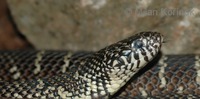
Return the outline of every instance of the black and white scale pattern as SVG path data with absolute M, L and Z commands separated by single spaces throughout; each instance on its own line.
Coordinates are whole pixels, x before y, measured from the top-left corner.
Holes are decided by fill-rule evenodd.
M 196 99 L 200 98 L 200 55 L 162 55 L 161 60 L 160 58 L 156 58 L 154 62 L 153 62 L 147 65 L 153 68 L 147 68 L 151 70 L 144 72 L 145 71 L 139 72 L 141 74 L 138 78 L 131 81 L 124 87 L 126 88 L 121 89 L 118 94 L 115 98 L 118 99 L 161 99 L 159 98 L 166 99 Z
M 93 53 L 75 54 L 63 51 L 0 51 L 0 89 L 0 97 L 27 98 L 72 98 L 76 99 L 83 98 L 87 99 L 92 98 L 107 98 L 111 96 L 115 93 L 136 73 L 143 67 L 153 59 L 160 50 L 163 39 L 161 33 L 151 32 L 142 32 L 119 42 L 113 44 L 105 48 Z

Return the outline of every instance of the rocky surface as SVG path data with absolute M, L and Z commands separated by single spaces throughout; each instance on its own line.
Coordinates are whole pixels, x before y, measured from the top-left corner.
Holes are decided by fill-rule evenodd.
M 163 33 L 166 39 L 166 42 L 163 46 L 163 52 L 168 54 L 193 53 L 200 53 L 200 11 L 199 4 L 200 6 L 200 1 L 196 0 L 175 0 L 122 0 L 119 1 L 109 0 L 49 0 L 7 0 L 13 17 L 19 29 L 27 38 L 37 49 L 58 49 L 81 50 L 97 50 L 105 46 L 141 31 L 157 31 Z
M 24 39 L 20 38 L 22 37 L 18 35 L 18 32 L 13 23 L 9 15 L 9 13 L 6 2 L 5 0 L 0 0 L 0 50 L 11 49 L 9 50 L 14 49 L 22 49 L 27 48 L 29 47 L 29 43 Z

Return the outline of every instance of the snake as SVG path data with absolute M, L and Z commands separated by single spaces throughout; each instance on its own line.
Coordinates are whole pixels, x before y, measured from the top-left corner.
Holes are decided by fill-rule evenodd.
M 186 60 L 189 58 L 182 59 L 181 56 L 169 58 L 169 63 L 149 65 L 158 55 L 157 55 L 160 51 L 163 40 L 162 34 L 155 32 L 142 32 L 120 41 L 95 52 L 87 52 L 73 53 L 66 51 L 60 51 L 44 50 L 40 51 L 34 50 L 24 50 L 4 51 L 0 51 L 0 97 L 9 98 L 59 98 L 76 99 L 119 98 L 141 98 L 165 96 L 171 97 L 170 91 L 174 91 L 174 93 L 178 90 L 177 94 L 182 95 L 189 94 L 198 96 L 199 92 L 199 78 L 197 77 L 199 67 L 194 65 L 194 63 L 189 63 L 185 66 L 184 62 L 193 62 L 196 60 Z M 144 69 L 154 66 L 148 71 L 143 73 L 139 78 L 133 81 L 129 80 L 135 77 Z M 179 60 L 180 65 L 182 61 L 182 66 L 177 66 L 176 60 Z M 190 73 L 186 73 L 187 70 L 192 72 Z M 188 83 L 193 85 L 184 85 Z M 191 87 L 192 88 L 187 90 L 185 89 Z M 174 87 L 170 87 L 172 83 Z M 170 78 L 174 76 L 174 79 Z M 182 74 L 179 73 L 180 70 Z M 195 72 L 192 71 L 198 70 Z
M 135 78 L 130 80 L 126 85 L 117 92 L 114 98 L 115 99 L 181 99 L 199 99 L 200 97 L 200 55 L 198 54 L 190 54 L 170 55 L 164 55 L 160 52 L 150 63 L 135 75 L 136 79 Z

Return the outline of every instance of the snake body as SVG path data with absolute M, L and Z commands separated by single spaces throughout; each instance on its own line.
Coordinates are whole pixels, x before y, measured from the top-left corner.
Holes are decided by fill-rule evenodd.
M 73 99 L 79 98 L 83 99 L 84 98 L 108 98 L 118 91 L 122 86 L 124 86 L 129 79 L 154 58 L 159 51 L 160 50 L 163 39 L 162 35 L 160 33 L 152 32 L 142 32 L 124 40 L 118 42 L 96 52 L 88 54 L 77 55 L 73 55 L 67 52 L 59 51 L 1 51 L 0 54 L 1 73 L 0 74 L 0 96 L 10 98 L 75 98 Z
M 200 55 L 161 55 L 157 57 L 149 64 L 148 63 L 149 68 L 145 68 L 140 72 L 137 74 L 138 78 L 137 79 L 133 79 L 123 88 L 117 93 L 115 99 L 147 99 L 145 98 L 160 99 L 160 98 L 169 99 L 199 99 L 200 97 Z

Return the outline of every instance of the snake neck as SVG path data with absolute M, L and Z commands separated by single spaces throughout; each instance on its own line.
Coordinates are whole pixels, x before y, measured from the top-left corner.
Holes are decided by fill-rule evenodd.
M 112 95 L 113 89 L 110 89 L 111 85 L 111 81 L 110 76 L 109 77 L 111 71 L 109 66 L 106 65 L 103 60 L 104 56 L 102 53 L 96 53 L 92 55 L 86 58 L 85 57 L 85 61 L 81 61 L 84 63 L 80 63 L 78 71 L 79 80 L 80 79 L 84 81 L 86 86 L 87 86 L 88 92 L 91 93 L 91 97 L 95 98 L 97 97 L 106 98 L 108 96 Z
M 88 57 L 81 61 L 81 63 L 78 63 L 75 65 L 79 66 L 78 69 L 75 69 L 76 73 L 75 75 L 77 76 L 80 81 L 80 82 L 84 82 L 84 84 L 82 83 L 81 85 L 85 86 L 87 90 L 86 94 L 87 93 L 90 93 L 93 98 L 97 97 L 101 97 L 106 98 L 103 96 L 110 96 L 114 94 L 117 91 L 125 84 L 124 79 L 128 80 L 130 77 L 130 75 L 124 75 L 123 80 L 117 73 L 116 75 L 115 67 L 112 66 L 108 64 L 108 61 L 110 60 L 105 60 L 110 56 L 106 56 L 108 52 L 104 51 L 100 51 Z M 115 58 L 117 57 L 111 55 L 110 57 Z

